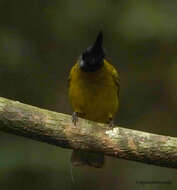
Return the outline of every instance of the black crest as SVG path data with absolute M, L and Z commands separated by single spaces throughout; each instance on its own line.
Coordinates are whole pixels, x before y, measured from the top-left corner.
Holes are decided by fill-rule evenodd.
M 105 54 L 102 47 L 103 41 L 103 36 L 102 31 L 100 31 L 96 39 L 96 40 L 93 45 L 87 48 L 82 54 L 82 60 L 80 61 L 83 61 L 81 65 L 80 65 L 82 70 L 86 71 L 91 72 L 98 70 L 103 64 L 103 60 L 105 56 Z

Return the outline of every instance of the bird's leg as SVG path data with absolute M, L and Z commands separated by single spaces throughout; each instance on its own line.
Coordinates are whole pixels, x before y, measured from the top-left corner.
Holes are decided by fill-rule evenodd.
M 75 126 L 76 126 L 76 124 L 78 121 L 78 113 L 77 112 L 73 112 L 72 117 L 72 121 Z
M 109 118 L 109 119 L 108 123 L 110 128 L 113 128 L 114 127 L 114 123 L 112 118 Z

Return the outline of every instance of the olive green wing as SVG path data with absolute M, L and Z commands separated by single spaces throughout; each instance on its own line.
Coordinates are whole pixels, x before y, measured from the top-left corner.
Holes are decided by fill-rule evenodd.
M 71 81 L 72 80 L 72 76 L 74 73 L 76 69 L 77 65 L 77 62 L 71 69 L 69 74 L 67 86 L 68 86 L 69 89 Z
M 112 73 L 113 79 L 117 87 L 117 92 L 119 98 L 120 90 L 120 78 L 118 70 L 116 70 L 113 66 L 112 68 Z

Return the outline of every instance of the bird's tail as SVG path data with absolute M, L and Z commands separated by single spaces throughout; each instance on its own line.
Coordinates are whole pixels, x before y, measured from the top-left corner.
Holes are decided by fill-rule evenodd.
M 85 165 L 97 168 L 102 168 L 104 164 L 104 155 L 99 153 L 93 153 L 85 152 L 78 150 L 73 150 L 71 158 L 71 161 L 74 166 L 85 166 Z

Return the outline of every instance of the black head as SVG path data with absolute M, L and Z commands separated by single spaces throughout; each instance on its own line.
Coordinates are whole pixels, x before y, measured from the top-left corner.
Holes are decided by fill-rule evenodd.
M 93 72 L 99 69 L 103 66 L 103 60 L 105 56 L 105 54 L 102 47 L 103 39 L 103 35 L 101 31 L 100 31 L 94 44 L 86 49 L 82 54 L 81 57 L 79 64 L 80 67 L 83 71 L 88 72 Z

